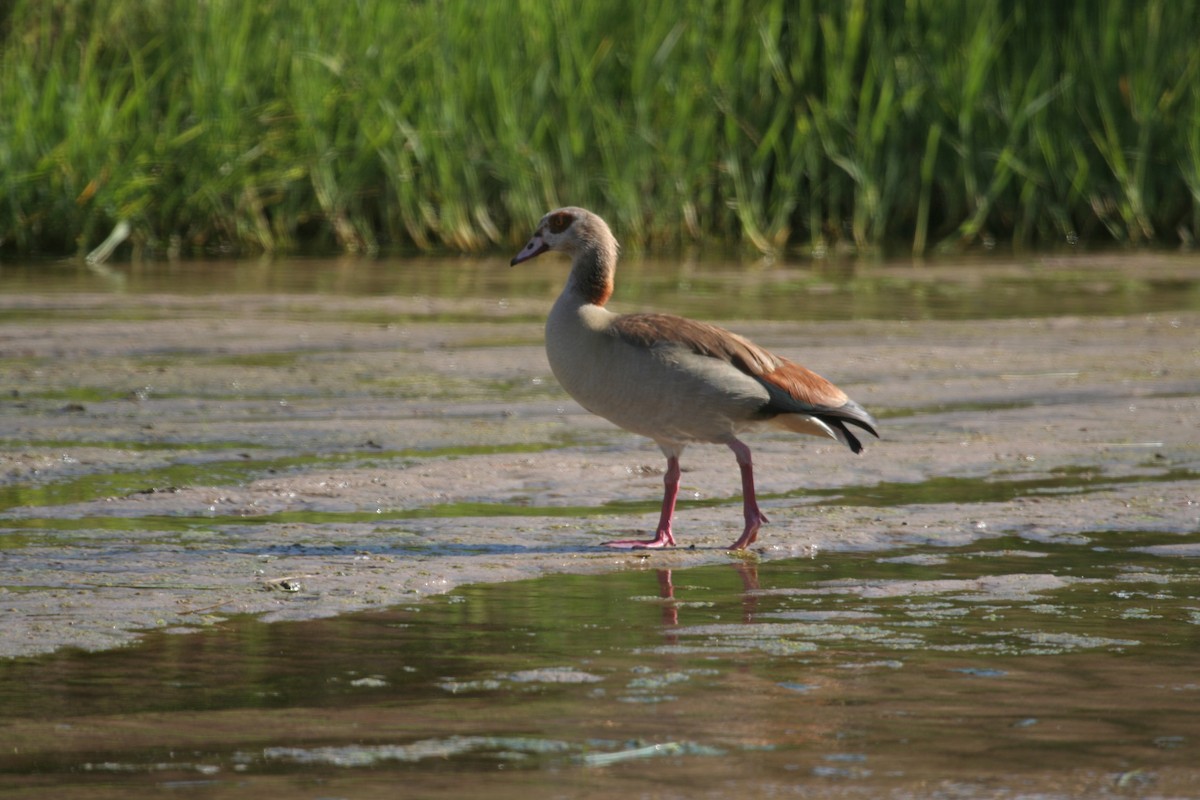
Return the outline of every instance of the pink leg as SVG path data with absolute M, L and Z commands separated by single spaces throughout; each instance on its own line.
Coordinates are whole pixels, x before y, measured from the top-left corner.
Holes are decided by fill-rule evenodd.
M 664 494 L 661 512 L 655 538 L 651 540 L 623 540 L 604 542 L 606 546 L 625 549 L 656 549 L 676 545 L 671 530 L 671 524 L 680 483 L 681 473 L 678 456 L 672 455 L 668 457 L 668 467 L 664 477 Z
M 728 549 L 735 550 L 743 550 L 756 541 L 758 531 L 761 525 L 768 522 L 767 518 L 760 510 L 757 503 L 754 485 L 751 455 L 749 448 L 739 440 L 733 439 L 728 445 L 734 452 L 741 469 L 745 526 L 742 536 Z

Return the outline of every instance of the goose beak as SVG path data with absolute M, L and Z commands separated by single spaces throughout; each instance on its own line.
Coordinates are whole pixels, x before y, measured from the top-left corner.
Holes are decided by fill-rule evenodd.
M 534 234 L 525 246 L 510 262 L 510 266 L 514 266 L 518 264 L 531 259 L 548 250 L 549 246 L 543 239 L 540 232 Z

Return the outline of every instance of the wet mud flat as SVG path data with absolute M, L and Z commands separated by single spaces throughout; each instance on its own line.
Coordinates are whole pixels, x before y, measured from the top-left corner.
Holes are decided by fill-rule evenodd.
M 821 316 L 830 287 L 820 282 L 797 322 L 757 318 L 733 301 L 709 308 L 730 327 L 831 377 L 879 417 L 884 437 L 858 458 L 831 442 L 772 433 L 750 434 L 762 505 L 771 522 L 750 554 L 727 553 L 741 525 L 738 472 L 726 448 L 694 446 L 686 452 L 674 551 L 610 552 L 599 542 L 650 530 L 657 519 L 664 462 L 654 446 L 583 412 L 557 388 L 542 355 L 540 321 L 561 275 L 549 270 L 542 290 L 420 293 L 269 291 L 269 270 L 239 292 L 218 296 L 181 285 L 127 291 L 0 290 L 0 796 L 102 798 L 186 792 L 213 798 L 282 793 L 302 797 L 478 796 L 705 797 L 747 796 L 1013 798 L 1194 797 L 1200 759 L 1200 561 L 1200 316 L 1195 277 L 1154 287 L 1086 274 L 1057 310 L 1019 280 L 1019 307 L 985 320 L 965 312 L 1005 293 L 947 280 L 948 312 L 859 322 Z M 645 307 L 672 308 L 694 296 L 677 288 Z M 1086 299 L 1117 286 L 1118 308 Z M 926 274 L 902 302 L 935 290 Z M 896 289 L 894 272 L 875 288 Z
M 269 295 L 25 294 L 0 297 L 0 356 L 4 379 L 0 424 L 0 601 L 6 620 L 0 656 L 29 656 L 66 646 L 97 650 L 135 641 L 143 630 L 190 631 L 247 613 L 269 621 L 314 618 L 403 603 L 472 583 L 506 581 L 558 572 L 589 573 L 723 563 L 740 524 L 737 470 L 726 448 L 695 445 L 685 453 L 676 550 L 654 554 L 613 552 L 598 543 L 653 527 L 661 494 L 662 459 L 655 446 L 589 415 L 567 398 L 550 375 L 540 343 L 545 298 L 513 300 Z M 1054 544 L 1127 531 L 1189 534 L 1200 528 L 1200 312 L 1184 311 L 1133 315 L 956 321 L 727 322 L 728 326 L 829 376 L 880 418 L 884 437 L 857 458 L 829 441 L 771 433 L 750 435 L 764 507 L 771 520 L 749 560 L 962 544 L 1011 534 Z M 1165 556 L 1195 557 L 1196 544 L 1161 545 Z

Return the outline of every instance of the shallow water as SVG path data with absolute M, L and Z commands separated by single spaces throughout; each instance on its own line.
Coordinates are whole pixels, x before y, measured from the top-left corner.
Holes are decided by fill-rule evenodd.
M 382 796 L 402 785 L 406 796 L 453 797 L 486 790 L 500 796 L 679 796 L 802 794 L 806 796 L 1065 796 L 1180 791 L 1200 752 L 1200 565 L 1169 548 L 1200 548 L 1200 538 L 1125 532 L 1089 536 L 1086 545 L 1059 546 L 1012 537 L 959 547 L 759 563 L 752 559 L 678 571 L 650 569 L 471 587 L 417 605 L 314 622 L 265 624 L 249 619 L 226 621 L 195 634 L 156 633 L 134 648 L 0 662 L 3 785 L 22 796 L 107 797 L 129 792 L 186 788 L 207 797 L 235 797 L 281 790 L 298 797 Z
M 541 353 L 540 318 L 561 284 L 563 264 L 544 259 L 511 271 L 503 260 L 212 262 L 84 268 L 66 264 L 0 265 L 0 601 L 10 653 L 43 652 L 39 639 L 88 647 L 0 661 L 0 796 L 104 798 L 146 794 L 240 797 L 278 790 L 298 797 L 621 796 L 1015 797 L 1192 796 L 1200 773 L 1200 452 L 1194 431 L 1200 408 L 1200 260 L 1188 255 L 1137 254 L 939 264 L 744 265 L 631 261 L 613 303 L 756 324 L 769 345 L 811 353 L 882 420 L 886 437 L 853 462 L 779 435 L 754 438 L 764 510 L 772 517 L 761 551 L 735 559 L 718 548 L 734 538 L 741 508 L 726 453 L 689 449 L 675 553 L 615 556 L 597 543 L 655 519 L 662 472 L 654 449 L 571 407 L 549 377 Z M 298 623 L 235 613 L 245 607 L 275 619 L 381 607 Z
M 1200 308 L 1200 270 L 1196 256 L 1189 253 L 1118 253 L 1031 255 L 1018 260 L 981 256 L 956 261 L 914 262 L 824 261 L 801 263 L 741 263 L 706 258 L 661 260 L 631 256 L 621 263 L 614 301 L 626 310 L 671 308 L 673 312 L 702 318 L 795 320 L 894 319 L 995 319 L 1070 314 L 1095 315 L 1147 313 Z M 471 298 L 497 301 L 555 297 L 562 285 L 564 264 L 548 257 L 510 269 L 504 259 L 347 259 L 334 260 L 194 261 L 87 268 L 72 263 L 0 264 L 0 294 L 55 293 L 185 294 L 191 296 L 265 294 L 344 296 L 418 296 L 434 298 Z

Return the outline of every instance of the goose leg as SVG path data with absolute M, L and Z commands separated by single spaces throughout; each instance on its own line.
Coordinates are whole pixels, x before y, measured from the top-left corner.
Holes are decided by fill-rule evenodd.
M 728 549 L 733 550 L 744 550 L 756 540 L 758 531 L 761 525 L 768 522 L 767 518 L 760 510 L 757 504 L 750 449 L 739 440 L 733 439 L 728 445 L 735 455 L 741 470 L 745 526 L 742 536 Z
M 679 490 L 681 472 L 678 455 L 669 455 L 667 471 L 664 476 L 664 494 L 661 512 L 655 538 L 651 540 L 623 540 L 604 542 L 606 546 L 625 549 L 657 549 L 675 545 L 675 540 L 672 534 L 671 526 L 676 500 Z

